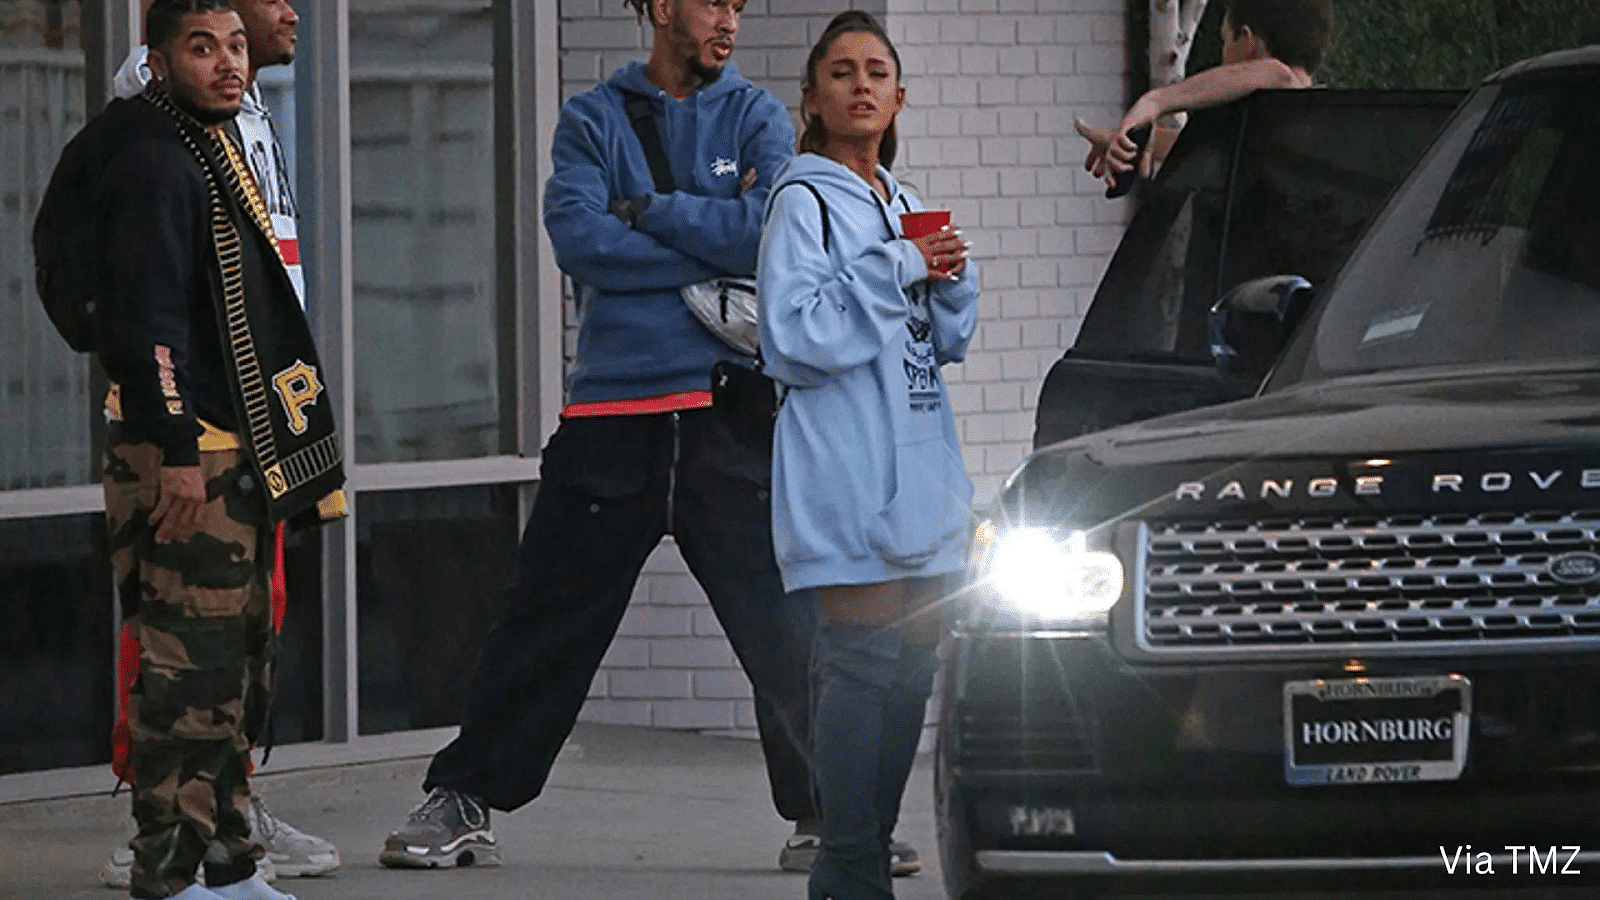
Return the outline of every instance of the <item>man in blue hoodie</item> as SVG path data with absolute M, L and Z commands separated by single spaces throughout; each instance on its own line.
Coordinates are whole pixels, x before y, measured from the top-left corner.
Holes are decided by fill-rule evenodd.
M 553 171 L 544 198 L 544 222 L 559 264 L 573 283 L 580 327 L 561 422 L 543 450 L 539 490 L 524 533 L 505 609 L 480 651 L 458 737 L 434 756 L 423 785 L 429 796 L 387 840 L 379 860 L 392 868 L 499 863 L 498 848 L 489 826 L 489 809 L 514 810 L 538 796 L 624 613 L 644 562 L 663 536 L 670 533 L 721 622 L 778 735 L 764 734 L 769 760 L 775 798 L 788 818 L 812 817 L 804 755 L 781 745 L 805 736 L 811 611 L 807 597 L 785 597 L 774 558 L 770 519 L 770 455 L 739 441 L 710 407 L 709 371 L 716 361 L 740 356 L 694 317 L 679 294 L 681 287 L 720 276 L 751 276 L 755 268 L 762 211 L 774 175 L 794 151 L 796 136 L 783 103 L 739 75 L 731 57 L 744 0 L 624 0 L 653 25 L 654 43 L 648 61 L 631 63 L 565 104 L 553 138 Z M 652 119 L 674 189 L 660 190 L 628 107 Z

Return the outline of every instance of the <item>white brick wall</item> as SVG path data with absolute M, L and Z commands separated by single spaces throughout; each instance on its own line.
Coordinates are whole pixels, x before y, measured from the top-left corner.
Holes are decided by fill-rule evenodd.
M 908 106 L 899 119 L 901 150 L 895 173 L 930 205 L 949 207 L 971 241 L 984 278 L 980 324 L 966 363 L 946 369 L 965 457 L 983 506 L 1031 446 L 1035 402 L 1043 376 L 1071 341 L 1123 227 L 1126 206 L 1103 200 L 1103 186 L 1081 170 L 1085 146 L 1072 127 L 1077 115 L 1103 128 L 1119 118 L 1125 101 L 1125 0 L 749 0 L 736 56 L 741 72 L 797 110 L 804 56 L 830 18 L 848 5 L 870 10 L 882 20 L 902 57 Z M 650 558 L 618 637 L 592 686 L 584 720 L 662 727 L 749 731 L 754 721 L 749 689 L 711 612 L 669 539 Z M 650 36 L 620 0 L 560 0 L 562 97 L 581 92 L 629 59 L 647 56 Z
M 966 460 L 977 487 L 977 502 L 984 505 L 1030 447 L 1035 403 L 1044 374 L 1071 341 L 1086 304 L 1120 234 L 1122 208 L 1103 201 L 1101 186 L 1080 169 L 1085 147 L 1072 129 L 1075 115 L 1102 126 L 1120 116 L 1124 92 L 1124 0 L 889 0 L 884 20 L 903 58 L 909 106 L 899 120 L 905 153 L 896 175 L 919 191 L 928 203 L 949 206 L 975 246 L 984 284 L 980 328 L 966 363 L 948 369 Z

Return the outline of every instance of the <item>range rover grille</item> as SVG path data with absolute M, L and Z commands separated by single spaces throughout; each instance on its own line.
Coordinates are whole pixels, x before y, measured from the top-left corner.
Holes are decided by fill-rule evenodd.
M 1600 565 L 1600 511 L 1542 513 L 1318 518 L 1273 521 L 1153 522 L 1141 524 L 1137 600 L 1141 645 L 1147 652 L 1339 646 L 1351 650 L 1441 645 L 1538 646 L 1580 638 L 1600 639 L 1600 568 L 1586 581 L 1585 572 Z M 1574 576 L 1558 582 L 1552 568 Z

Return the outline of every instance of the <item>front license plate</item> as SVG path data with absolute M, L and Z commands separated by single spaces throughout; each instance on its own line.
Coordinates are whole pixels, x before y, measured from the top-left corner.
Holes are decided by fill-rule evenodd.
M 1468 744 L 1471 696 L 1471 681 L 1460 675 L 1291 681 L 1284 684 L 1285 778 L 1292 785 L 1361 784 L 1449 780 L 1458 779 L 1463 769 Z

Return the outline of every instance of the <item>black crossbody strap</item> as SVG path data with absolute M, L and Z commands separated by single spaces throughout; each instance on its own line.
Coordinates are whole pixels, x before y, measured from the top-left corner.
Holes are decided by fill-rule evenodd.
M 808 181 L 797 179 L 785 182 L 774 190 L 774 194 L 791 185 L 799 185 L 805 187 L 815 198 L 819 206 L 822 219 L 822 244 L 825 252 L 829 249 L 831 234 L 831 223 L 827 203 L 819 191 Z
M 655 123 L 651 98 L 646 95 L 632 92 L 626 92 L 625 108 L 632 125 L 645 153 L 657 193 L 671 193 L 675 191 L 675 182 L 665 150 Z

